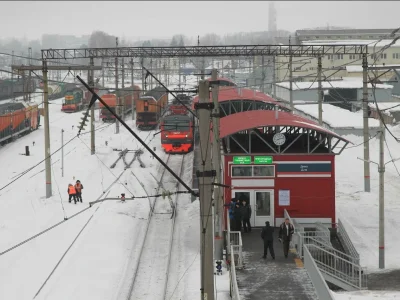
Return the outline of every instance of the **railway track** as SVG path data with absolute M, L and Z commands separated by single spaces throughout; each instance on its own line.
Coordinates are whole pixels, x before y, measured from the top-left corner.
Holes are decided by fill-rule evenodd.
M 176 209 L 177 207 L 179 193 L 168 200 L 160 198 L 155 198 L 152 202 L 149 198 L 150 208 L 149 217 L 146 231 L 139 254 L 136 260 L 133 277 L 130 282 L 128 292 L 125 299 L 130 300 L 139 299 L 164 300 L 166 296 L 166 292 L 168 284 L 168 276 L 171 258 L 171 253 L 175 228 Z M 179 183 L 164 169 L 158 181 L 157 193 L 162 189 L 178 189 Z M 181 176 L 183 172 L 183 168 L 185 155 L 174 156 L 168 155 L 166 162 L 172 170 Z

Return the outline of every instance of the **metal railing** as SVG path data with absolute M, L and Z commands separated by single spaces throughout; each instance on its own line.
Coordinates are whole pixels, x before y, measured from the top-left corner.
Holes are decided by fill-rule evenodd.
M 328 245 L 332 246 L 330 236 L 331 238 L 331 235 L 329 229 L 320 222 L 316 222 L 315 224 L 316 228 L 316 232 L 315 230 L 316 235 L 314 236 L 319 237 L 316 239 L 319 239 L 324 242 Z
M 303 246 L 308 249 L 311 255 L 322 274 L 324 275 L 325 279 L 347 290 L 354 290 L 367 289 L 367 279 L 366 268 L 361 267 L 358 263 L 354 263 L 354 258 L 351 256 L 339 251 L 328 245 L 315 239 L 316 238 L 304 236 Z
M 307 247 L 305 247 L 304 250 L 304 266 L 306 269 L 309 275 L 319 299 L 328 300 L 334 300 L 334 299 L 326 282 L 318 267 L 311 254 Z
M 230 295 L 232 300 L 240 300 L 239 290 L 238 287 L 236 275 L 236 269 L 234 253 L 233 245 L 232 248 L 230 250 L 230 261 L 231 259 L 230 268 Z
M 239 231 L 230 231 L 230 221 L 228 217 L 227 219 L 227 243 L 228 255 L 233 253 L 233 258 L 235 258 L 236 266 L 239 268 L 243 268 L 243 245 L 242 241 L 241 232 Z
M 358 252 L 355 248 L 348 234 L 345 229 L 344 225 L 340 219 L 338 219 L 338 225 L 337 230 L 338 237 L 340 241 L 345 249 L 354 259 L 353 263 L 360 264 L 360 256 Z

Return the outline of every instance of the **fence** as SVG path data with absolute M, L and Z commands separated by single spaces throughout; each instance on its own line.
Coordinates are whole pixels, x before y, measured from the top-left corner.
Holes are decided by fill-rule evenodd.
M 354 259 L 353 263 L 360 264 L 360 257 L 358 252 L 355 248 L 347 232 L 346 231 L 344 226 L 340 219 L 338 219 L 338 225 L 337 230 L 338 230 L 337 234 L 340 241 L 345 249 Z
M 234 251 L 233 246 L 230 250 L 230 261 L 231 259 L 230 268 L 230 295 L 232 300 L 240 300 L 239 290 L 238 288 L 236 274 L 236 267 L 235 262 Z
M 310 277 L 311 281 L 312 281 L 319 299 L 328 300 L 334 300 L 331 293 L 329 288 L 325 280 L 313 258 L 307 247 L 305 247 L 304 252 L 304 265 Z
M 354 263 L 354 258 L 351 256 L 339 251 L 328 245 L 312 237 L 304 237 L 303 245 L 305 254 L 307 248 L 322 274 L 324 275 L 325 279 L 347 290 L 352 290 L 367 289 L 367 279 L 366 268 L 361 267 L 358 263 Z

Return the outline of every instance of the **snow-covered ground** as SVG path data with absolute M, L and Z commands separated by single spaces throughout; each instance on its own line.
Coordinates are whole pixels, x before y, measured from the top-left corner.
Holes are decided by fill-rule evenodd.
M 359 291 L 355 292 L 343 292 L 339 293 L 332 292 L 335 298 L 335 300 L 369 300 L 374 299 L 387 300 L 400 299 L 400 292 L 380 291 Z
M 90 134 L 84 134 L 76 138 L 81 113 L 66 114 L 61 112 L 61 99 L 51 101 L 50 110 L 51 153 L 61 146 L 61 129 L 64 132 L 64 164 L 64 177 L 61 176 L 61 150 L 52 156 L 52 198 L 45 199 L 45 175 L 43 162 L 18 179 L 16 178 L 44 158 L 44 127 L 1 148 L 0 149 L 0 163 L 2 171 L 0 177 L 0 270 L 0 299 L 32 299 L 38 292 L 37 299 L 118 299 L 118 291 L 132 271 L 129 267 L 137 255 L 149 213 L 149 203 L 146 198 L 127 201 L 105 201 L 89 207 L 88 202 L 107 197 L 118 197 L 122 192 L 129 196 L 144 196 L 145 192 L 140 184 L 129 172 L 133 171 L 147 188 L 156 184 L 150 173 L 157 177 L 158 162 L 145 151 L 141 157 L 147 166 L 143 170 L 136 161 L 131 168 L 125 171 L 123 162 L 119 161 L 114 170 L 109 167 L 118 157 L 118 152 L 112 149 L 134 149 L 143 148 L 122 126 L 119 134 L 114 134 L 115 126 L 96 121 L 96 155 L 90 155 Z M 178 240 L 179 266 L 174 294 L 188 299 L 200 297 L 199 213 L 199 201 L 191 203 L 189 197 L 181 196 L 179 208 Z M 153 132 L 137 131 L 131 120 L 126 123 L 161 157 L 165 157 L 160 144 L 159 135 L 153 136 Z M 67 185 L 79 179 L 83 185 L 83 203 L 67 203 Z M 56 227 L 6 253 L 1 252 L 58 223 Z M 31 157 L 23 155 L 26 144 L 30 146 Z M 133 159 L 133 153 L 127 153 L 127 160 Z M 191 163 L 186 170 L 191 176 Z M 197 78 L 190 78 L 189 82 L 195 82 Z
M 355 112 L 351 112 L 347 110 L 328 104 L 322 104 L 323 114 L 323 121 L 328 124 L 332 127 L 344 127 L 363 128 L 363 122 L 362 111 Z M 300 104 L 295 106 L 296 109 L 299 110 L 316 118 L 318 118 L 318 104 Z M 374 127 L 379 127 L 379 120 L 373 119 L 369 119 L 369 126 Z

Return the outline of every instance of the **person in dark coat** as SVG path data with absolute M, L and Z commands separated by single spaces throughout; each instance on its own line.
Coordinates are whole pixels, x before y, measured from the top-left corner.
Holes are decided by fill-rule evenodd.
M 239 202 L 236 202 L 235 207 L 233 211 L 233 215 L 234 227 L 233 231 L 241 231 L 242 215 L 242 210 L 241 206 Z
M 283 249 L 285 257 L 286 258 L 288 257 L 289 247 L 292 236 L 294 232 L 294 228 L 292 224 L 290 223 L 288 218 L 286 218 L 284 223 L 281 224 L 279 232 L 279 239 L 282 243 L 283 241 Z
M 229 216 L 230 224 L 230 228 L 233 232 L 235 230 L 234 215 L 234 211 L 236 203 L 236 198 L 234 197 L 230 200 L 232 201 L 228 204 L 223 205 L 226 207 L 228 207 Z
M 268 249 L 269 249 L 272 259 L 275 259 L 275 255 L 273 245 L 273 240 L 274 228 L 270 226 L 270 224 L 268 220 L 266 223 L 265 221 L 266 226 L 262 229 L 261 236 L 262 240 L 263 238 L 264 246 L 264 253 L 262 258 L 266 259 L 268 251 Z
M 251 227 L 250 220 L 252 212 L 251 207 L 246 201 L 245 199 L 241 201 L 243 205 L 242 208 L 242 219 L 244 232 L 251 232 Z

